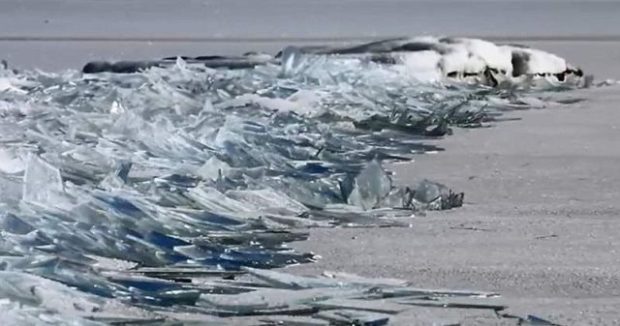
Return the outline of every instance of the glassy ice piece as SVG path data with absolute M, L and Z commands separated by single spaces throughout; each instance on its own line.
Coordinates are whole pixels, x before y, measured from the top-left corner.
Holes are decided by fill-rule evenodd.
M 383 198 L 379 206 L 389 208 L 415 209 L 412 202 L 414 193 L 410 188 L 406 187 L 401 187 L 399 188 L 393 188 L 386 197 Z
M 26 234 L 33 231 L 34 229 L 32 226 L 13 214 L 6 212 L 0 212 L 0 231 L 3 231 L 15 234 Z
M 365 166 L 355 178 L 353 184 L 353 188 L 347 200 L 350 205 L 355 205 L 364 209 L 367 210 L 377 207 L 381 200 L 386 197 L 392 188 L 392 182 L 389 176 L 383 169 L 378 161 L 374 160 Z
M 488 298 L 497 297 L 498 293 L 474 291 L 460 290 L 438 289 L 428 289 L 412 287 L 388 287 L 381 289 L 381 293 L 386 297 L 416 297 L 422 295 L 428 296 L 449 297 L 471 297 Z
M 20 286 L 21 284 L 15 282 L 19 280 L 7 278 L 7 279 L 2 278 L 0 281 L 0 298 L 6 298 L 24 305 L 37 306 L 41 304 L 42 300 L 32 291 L 25 291 L 24 287 Z
M 231 144 L 241 144 L 246 143 L 243 134 L 239 131 L 243 130 L 244 121 L 240 117 L 236 116 L 227 116 L 223 125 L 219 129 L 215 137 L 214 141 L 214 145 L 221 148 L 225 148 Z
M 266 247 L 271 247 L 278 246 L 283 243 L 306 240 L 310 234 L 306 232 L 278 231 L 262 231 L 259 230 L 255 231 L 213 231 L 196 238 L 191 241 L 197 244 L 213 242 L 218 243 L 236 245 L 248 245 L 252 242 L 257 242 Z
M 250 268 L 251 267 L 244 267 L 243 270 L 249 273 L 253 276 L 269 284 L 274 287 L 289 289 L 304 289 L 322 287 L 329 287 L 340 286 L 339 282 L 331 280 L 322 280 L 320 279 L 296 276 L 290 274 L 273 271 Z
M 375 226 L 380 226 L 384 227 L 391 226 L 409 227 L 411 222 L 405 219 L 414 217 L 414 212 L 410 210 L 384 208 L 368 210 L 364 210 L 356 206 L 346 205 L 331 205 L 320 211 L 309 211 L 307 215 L 312 219 L 332 221 L 333 225 L 341 225 L 346 227 Z
M 22 199 L 23 189 L 23 182 L 21 177 L 15 176 L 11 176 L 0 173 L 0 203 L 9 204 L 14 204 L 18 202 Z
M 234 212 L 248 212 L 252 211 L 252 207 L 233 199 L 229 198 L 217 190 L 212 188 L 202 185 L 195 188 L 191 188 L 188 192 L 188 197 L 189 197 L 208 210 L 216 213 L 221 212 L 221 213 Z
M 403 311 L 407 309 L 406 305 L 385 301 L 379 301 L 348 299 L 330 299 L 328 300 L 317 301 L 310 304 L 314 306 L 325 309 L 344 309 L 359 310 L 389 314 L 395 314 Z
M 437 210 L 448 209 L 462 206 L 464 198 L 464 193 L 455 193 L 447 187 L 441 184 L 427 180 L 423 180 L 416 188 L 414 192 L 414 199 L 424 205 L 425 204 L 427 209 Z
M 126 183 L 129 180 L 127 180 L 132 164 L 130 161 L 122 160 L 118 162 L 114 172 L 116 176 L 124 182 Z
M 209 305 L 217 308 L 226 310 L 246 313 L 279 309 L 287 309 L 306 306 L 334 298 L 341 298 L 358 294 L 362 291 L 356 290 L 334 288 L 330 289 L 319 288 L 317 289 L 302 289 L 298 290 L 284 289 L 267 289 L 258 289 L 251 292 L 234 295 L 217 295 L 203 294 L 200 299 L 204 305 Z
M 217 309 L 221 309 L 246 314 L 269 308 L 283 308 L 283 306 L 274 304 L 270 306 L 270 302 L 261 297 L 262 298 L 250 298 L 246 297 L 244 292 L 243 296 L 231 295 L 208 295 L 202 294 L 198 302 L 198 305 L 209 306 Z
M 216 180 L 221 177 L 226 176 L 228 172 L 231 168 L 228 164 L 220 160 L 216 157 L 212 156 L 196 171 L 196 175 L 201 177 L 204 179 Z
M 138 264 L 134 262 L 117 259 L 112 258 L 93 255 L 87 255 L 88 258 L 94 261 L 93 267 L 98 269 L 119 271 L 128 270 L 135 268 Z
M 382 285 L 375 283 L 355 282 L 357 281 L 349 282 L 346 280 L 325 278 L 305 277 L 270 270 L 266 270 L 244 267 L 243 270 L 246 271 L 253 276 L 269 284 L 274 287 L 288 289 L 330 288 L 361 288 Z
M 264 188 L 266 189 L 230 191 L 226 192 L 227 196 L 261 210 L 279 211 L 293 215 L 299 214 L 307 210 L 305 206 L 282 193 L 270 188 Z
M 340 324 L 367 326 L 378 326 L 387 325 L 390 320 L 390 315 L 383 314 L 364 311 L 340 309 L 338 310 L 334 310 L 322 311 L 315 315 L 316 317 L 330 321 L 331 324 L 339 325 Z
M 45 161 L 36 155 L 31 155 L 27 165 L 24 177 L 23 196 L 23 200 L 29 202 L 49 206 L 55 205 L 59 197 L 58 195 L 64 191 L 60 170 Z
M 559 325 L 548 320 L 532 315 L 529 315 L 525 318 L 524 322 L 527 323 L 524 325 L 530 325 L 535 326 L 533 325 L 542 326 L 557 326 Z
M 126 272 L 130 273 L 143 274 L 149 277 L 155 277 L 165 279 L 185 278 L 200 277 L 231 277 L 242 274 L 242 272 L 236 271 L 231 271 L 214 268 L 203 268 L 188 266 L 190 267 L 164 267 L 160 268 L 154 267 L 143 267 Z
M 24 169 L 25 163 L 21 153 L 18 151 L 0 148 L 0 172 L 3 172 L 11 174 L 19 173 L 25 170 Z
M 189 257 L 193 259 L 204 259 L 210 257 L 210 253 L 194 245 L 188 245 L 184 246 L 176 246 L 174 247 L 174 251 L 179 253 L 185 256 Z
M 68 287 L 62 284 L 37 276 L 25 273 L 15 272 L 0 272 L 0 281 L 3 283 L 0 287 L 3 297 L 20 302 L 27 305 L 43 307 L 72 315 L 79 315 L 83 312 L 92 312 L 101 310 L 103 300 Z
M 128 182 L 128 176 L 132 166 L 132 163 L 129 161 L 122 160 L 117 163 L 114 172 L 106 177 L 100 184 L 101 186 L 106 187 L 110 189 L 120 188 Z
M 295 75 L 299 72 L 302 67 L 303 61 L 303 54 L 298 47 L 288 46 L 282 50 L 281 55 L 281 77 L 291 77 Z
M 275 224 L 273 227 L 278 229 L 287 227 L 294 228 L 300 228 L 323 227 L 330 227 L 334 225 L 329 221 L 319 221 L 311 218 L 313 216 L 305 216 L 305 214 L 301 214 L 305 217 L 296 217 L 266 213 L 262 213 L 261 216 L 263 219 L 271 221 Z

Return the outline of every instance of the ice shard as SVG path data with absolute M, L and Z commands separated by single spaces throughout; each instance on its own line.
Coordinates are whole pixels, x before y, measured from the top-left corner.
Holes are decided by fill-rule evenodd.
M 380 201 L 387 196 L 392 187 L 392 182 L 390 178 L 386 173 L 378 162 L 373 161 L 365 167 L 360 172 L 353 181 L 353 188 L 348 197 L 347 201 L 349 204 L 359 206 L 366 210 L 376 208 Z
M 23 196 L 23 200 L 32 203 L 44 205 L 54 205 L 58 199 L 58 195 L 64 191 L 60 170 L 56 168 L 36 155 L 32 155 L 28 161 L 24 177 Z
M 426 208 L 429 209 L 439 210 L 462 206 L 464 198 L 464 193 L 455 193 L 445 185 L 427 180 L 422 180 L 417 186 L 414 191 L 414 199 Z

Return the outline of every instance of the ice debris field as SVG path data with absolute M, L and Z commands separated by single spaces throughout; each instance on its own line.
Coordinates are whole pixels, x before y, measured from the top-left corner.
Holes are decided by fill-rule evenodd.
M 552 54 L 522 47 L 501 47 L 475 39 L 393 39 L 349 48 L 288 48 L 274 56 L 250 54 L 239 57 L 179 58 L 130 63 L 91 63 L 81 71 L 50 73 L 17 70 L 5 64 L 0 73 L 0 315 L 2 325 L 174 324 L 327 325 L 382 325 L 401 312 L 409 309 L 435 307 L 432 314 L 440 325 L 444 309 L 487 309 L 503 320 L 523 324 L 552 325 L 534 316 L 512 316 L 493 299 L 498 294 L 473 291 L 435 290 L 400 280 L 370 279 L 343 273 L 328 273 L 311 279 L 269 269 L 314 261 L 315 254 L 291 251 L 285 243 L 306 239 L 310 227 L 408 226 L 425 211 L 461 207 L 464 194 L 429 180 L 399 188 L 382 162 L 407 161 L 424 152 L 441 150 L 424 140 L 449 134 L 451 127 L 480 127 L 502 119 L 503 111 L 569 104 L 580 100 L 570 96 L 570 89 L 592 85 L 582 72 Z

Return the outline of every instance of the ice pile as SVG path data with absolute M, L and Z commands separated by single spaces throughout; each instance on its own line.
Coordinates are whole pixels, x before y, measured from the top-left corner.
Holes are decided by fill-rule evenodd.
M 449 125 L 478 126 L 496 118 L 504 111 L 549 102 L 528 91 L 449 83 L 421 83 L 397 67 L 357 58 L 336 58 L 291 51 L 283 54 L 286 65 L 268 63 L 245 69 L 215 69 L 178 59 L 174 65 L 128 74 L 85 74 L 68 71 L 60 74 L 0 70 L 0 226 L 0 318 L 44 324 L 69 324 L 62 316 L 96 319 L 108 323 L 144 314 L 148 320 L 160 318 L 183 319 L 189 315 L 289 315 L 302 302 L 295 314 L 312 315 L 331 310 L 329 303 L 319 304 L 315 296 L 324 286 L 295 286 L 314 290 L 291 295 L 284 306 L 270 302 L 235 303 L 236 294 L 257 292 L 254 296 L 279 297 L 285 276 L 269 277 L 266 284 L 229 280 L 249 271 L 259 278 L 266 269 L 313 261 L 314 255 L 290 251 L 284 243 L 306 239 L 307 234 L 292 229 L 323 226 L 408 225 L 414 213 L 425 209 L 448 209 L 462 205 L 463 195 L 429 180 L 409 187 L 396 187 L 381 161 L 408 160 L 414 155 L 438 148 L 424 144 L 424 140 L 449 133 Z M 326 299 L 350 300 L 384 296 L 367 282 L 348 293 L 348 287 L 338 287 Z M 384 320 L 385 316 L 359 316 L 352 312 L 379 310 L 350 307 L 345 314 L 328 317 L 337 321 Z M 443 292 L 409 292 L 407 300 L 437 300 Z
M 303 60 L 301 54 L 306 58 L 310 55 L 331 58 L 353 58 L 398 68 L 409 77 L 425 82 L 440 81 L 454 81 L 505 88 L 520 85 L 544 85 L 587 86 L 588 80 L 581 69 L 572 65 L 563 58 L 549 52 L 521 45 L 509 44 L 497 44 L 480 39 L 467 38 L 422 36 L 387 39 L 369 43 L 335 47 L 323 46 L 287 47 L 275 55 L 263 54 L 251 52 L 241 56 L 213 56 L 183 57 L 184 60 L 205 65 L 214 68 L 242 69 L 268 64 L 277 64 L 282 66 L 286 72 L 296 72 Z M 155 66 L 167 66 L 174 62 L 175 57 L 152 61 L 91 62 L 84 66 L 83 71 L 87 73 L 105 72 L 126 73 L 139 71 Z

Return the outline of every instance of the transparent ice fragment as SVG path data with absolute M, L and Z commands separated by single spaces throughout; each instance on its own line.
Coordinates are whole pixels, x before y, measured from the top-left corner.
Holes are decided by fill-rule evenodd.
M 284 289 L 265 288 L 256 290 L 251 292 L 234 295 L 213 295 L 203 294 L 200 299 L 204 305 L 210 305 L 217 308 L 242 313 L 246 313 L 279 309 L 289 309 L 301 306 L 312 305 L 316 302 L 330 299 L 346 297 L 361 293 L 357 290 L 333 288 L 329 289 L 319 288 L 300 289 L 296 290 Z
M 117 162 L 114 172 L 105 177 L 99 185 L 107 189 L 115 189 L 123 187 L 127 183 L 130 170 L 131 170 L 132 164 L 130 161 L 126 161 L 120 160 L 122 161 Z
M 226 176 L 229 170 L 231 169 L 229 165 L 216 157 L 212 156 L 196 171 L 196 175 L 208 180 L 216 180 L 223 176 Z
M 538 326 L 557 326 L 559 325 L 548 320 L 532 315 L 527 315 L 527 317 L 525 318 L 520 318 L 520 324 Z
M 207 251 L 200 248 L 194 245 L 187 245 L 183 246 L 176 246 L 174 247 L 174 251 L 188 257 L 192 259 L 204 259 L 210 257 L 211 254 Z
M 0 173 L 0 203 L 4 204 L 15 203 L 19 202 L 22 198 L 23 189 L 23 185 L 22 178 L 17 176 L 3 175 L 5 174 Z
M 14 93 L 21 94 L 27 94 L 27 91 L 20 88 L 18 84 L 14 78 L 8 77 L 0 77 L 0 92 Z
M 433 210 L 440 210 L 453 208 L 462 206 L 464 198 L 464 193 L 455 193 L 443 184 L 427 180 L 423 180 L 414 190 L 414 199 L 420 204 L 425 206 L 425 208 Z
M 373 160 L 365 166 L 355 178 L 353 182 L 353 188 L 347 200 L 350 205 L 355 205 L 367 210 L 377 207 L 381 200 L 386 197 L 392 188 L 392 182 L 389 176 L 383 169 L 380 163 L 375 160 Z
M 222 126 L 218 131 L 214 140 L 214 145 L 218 147 L 225 148 L 228 144 L 243 143 L 245 142 L 243 135 L 239 131 L 243 129 L 243 121 L 238 117 L 232 116 L 228 116 Z
M 295 75 L 300 72 L 303 67 L 303 54 L 299 48 L 291 46 L 288 46 L 282 50 L 281 55 L 281 77 L 291 77 Z
M 0 148 L 0 171 L 5 173 L 14 174 L 24 171 L 25 162 L 21 154 L 17 151 L 11 150 L 7 148 L 6 149 Z
M 390 191 L 388 195 L 382 199 L 380 205 L 381 207 L 392 208 L 415 209 L 412 202 L 414 193 L 410 188 L 406 187 L 400 187 L 398 188 L 394 188 Z
M 88 258 L 94 261 L 92 267 L 99 269 L 106 270 L 118 271 L 129 270 L 135 268 L 138 264 L 134 262 L 117 259 L 112 258 L 93 255 L 87 255 Z
M 51 206 L 55 205 L 59 197 L 64 191 L 60 170 L 53 166 L 36 155 L 31 155 L 27 165 L 24 177 L 23 196 L 24 201 L 47 206 Z
M 308 210 L 304 205 L 280 192 L 270 188 L 264 188 L 266 189 L 229 191 L 225 194 L 229 197 L 239 201 L 245 203 L 249 206 L 259 210 L 275 212 L 287 213 L 296 215 Z
M 115 100 L 111 103 L 110 108 L 110 113 L 113 114 L 121 114 L 126 112 L 126 109 L 120 101 Z
M 36 306 L 40 305 L 43 301 L 32 291 L 25 291 L 21 284 L 16 282 L 18 280 L 12 279 L 14 280 L 2 278 L 0 280 L 0 298 L 7 298 L 25 305 Z
M 340 309 L 363 310 L 391 314 L 395 314 L 403 311 L 407 309 L 407 306 L 391 302 L 378 302 L 365 300 L 351 299 L 329 299 L 327 300 L 319 301 L 312 304 L 314 306 L 327 309 Z
M 407 286 L 408 287 L 388 287 L 381 289 L 381 293 L 386 297 L 396 298 L 399 297 L 414 297 L 419 298 L 420 296 L 455 297 L 469 297 L 488 298 L 497 297 L 498 293 L 474 291 L 460 290 L 438 289 L 426 289 Z
M 252 208 L 243 203 L 228 197 L 223 194 L 216 189 L 202 185 L 198 187 L 189 189 L 187 196 L 208 210 L 217 213 L 228 213 L 251 212 Z
M 332 225 L 337 225 L 345 227 L 375 226 L 384 227 L 392 226 L 393 227 L 408 227 L 412 224 L 404 219 L 414 217 L 413 211 L 409 210 L 386 208 L 373 209 L 369 210 L 364 210 L 360 207 L 348 205 L 329 205 L 321 211 L 309 211 L 308 216 L 312 219 L 332 221 Z
M 5 212 L 0 212 L 0 231 L 8 232 L 15 234 L 26 234 L 30 232 L 34 231 L 34 228 L 29 224 L 15 215 Z
M 30 274 L 18 272 L 0 272 L 0 297 L 3 297 L 20 302 L 26 305 L 43 307 L 65 313 L 69 315 L 79 315 L 83 312 L 92 312 L 100 310 L 103 303 L 102 299 L 90 295 L 71 288 L 63 284 Z
M 249 313 L 262 310 L 287 308 L 290 301 L 285 298 L 289 291 L 285 291 L 274 289 L 267 289 L 265 290 L 259 290 L 241 294 L 242 295 L 209 295 L 203 294 L 200 299 L 203 305 L 209 305 L 219 309 L 234 311 L 240 313 Z
M 388 325 L 390 319 L 389 315 L 364 311 L 341 309 L 336 310 L 321 311 L 315 317 L 327 320 L 334 325 L 338 325 L 342 324 L 347 325 L 374 326 Z
M 319 288 L 342 287 L 348 284 L 336 280 L 324 278 L 315 278 L 292 275 L 293 274 L 283 273 L 271 270 L 266 270 L 244 267 L 243 269 L 253 276 L 267 283 L 273 287 L 287 289 L 302 289 Z
M 214 105 L 211 99 L 210 98 L 206 98 L 202 108 L 203 113 L 204 112 L 211 112 L 215 110 Z

